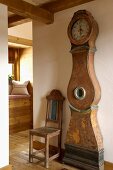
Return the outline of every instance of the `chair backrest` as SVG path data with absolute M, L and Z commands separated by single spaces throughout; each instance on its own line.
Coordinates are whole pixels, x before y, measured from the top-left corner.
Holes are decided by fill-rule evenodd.
M 56 124 L 57 128 L 61 129 L 62 123 L 63 107 L 63 102 L 65 99 L 59 90 L 53 89 L 55 90 L 52 90 L 48 96 L 46 96 L 47 101 L 47 105 L 46 120 L 46 125 L 47 127 L 49 123 L 53 123 Z

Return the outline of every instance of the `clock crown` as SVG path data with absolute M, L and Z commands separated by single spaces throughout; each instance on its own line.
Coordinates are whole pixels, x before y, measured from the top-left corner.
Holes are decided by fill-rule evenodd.
M 96 22 L 90 12 L 85 10 L 80 10 L 76 12 L 75 12 L 71 21 L 69 24 L 68 29 L 68 36 L 70 40 L 71 43 L 75 45 L 82 45 L 88 42 L 89 43 L 88 45 L 92 47 L 94 47 L 95 41 L 97 37 L 98 33 L 98 26 Z

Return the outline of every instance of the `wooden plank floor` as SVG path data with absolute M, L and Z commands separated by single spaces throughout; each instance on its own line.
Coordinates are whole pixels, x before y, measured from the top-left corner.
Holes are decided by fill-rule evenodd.
M 24 131 L 22 132 L 16 133 L 12 135 L 10 135 L 10 164 L 13 165 L 13 170 L 46 170 L 46 167 L 45 169 L 43 163 L 39 162 L 38 163 L 36 159 L 34 162 L 35 163 L 29 163 L 28 158 L 28 144 L 29 146 L 28 137 L 28 131 Z M 79 170 L 74 167 L 69 166 L 64 164 L 59 163 L 56 161 L 52 161 L 50 164 L 50 168 L 47 170 L 63 170 L 61 169 L 65 168 L 65 170 Z M 109 164 L 110 163 L 105 163 L 105 167 L 104 170 L 113 170 L 113 165 Z
M 10 164 L 13 165 L 13 170 L 46 170 L 46 168 L 44 168 L 44 164 L 41 162 L 37 162 L 39 161 L 35 160 L 34 163 L 29 163 L 28 158 L 28 131 L 24 131 L 22 132 L 16 133 L 12 135 L 10 135 Z M 71 167 L 67 165 L 63 164 L 60 163 L 56 161 L 52 161 L 51 163 L 50 161 L 50 166 L 48 170 L 62 170 L 64 168 L 68 170 L 79 170 L 74 167 Z

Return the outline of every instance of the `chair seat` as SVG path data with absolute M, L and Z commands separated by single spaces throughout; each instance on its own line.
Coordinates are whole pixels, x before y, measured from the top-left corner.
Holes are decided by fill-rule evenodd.
M 38 128 L 30 130 L 30 134 L 38 136 L 45 137 L 47 136 L 52 137 L 56 135 L 57 133 L 57 135 L 60 134 L 60 129 L 51 127 L 40 127 L 42 128 Z

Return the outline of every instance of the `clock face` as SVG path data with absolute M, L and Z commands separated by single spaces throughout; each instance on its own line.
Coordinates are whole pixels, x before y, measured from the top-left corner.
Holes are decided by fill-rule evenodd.
M 78 20 L 73 24 L 73 25 L 71 30 L 72 38 L 77 41 L 81 41 L 85 39 L 88 35 L 90 32 L 90 28 L 87 20 L 83 18 L 82 18 Z

